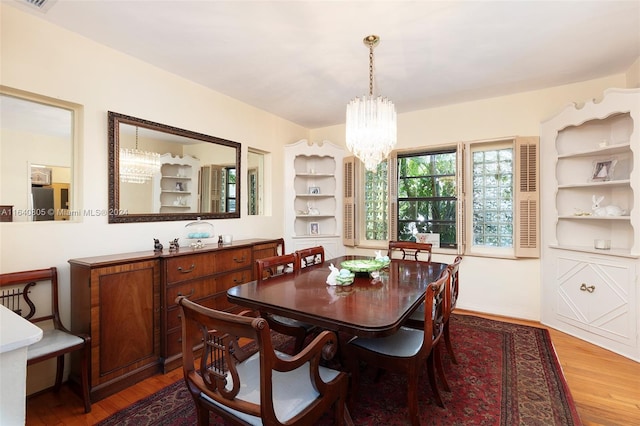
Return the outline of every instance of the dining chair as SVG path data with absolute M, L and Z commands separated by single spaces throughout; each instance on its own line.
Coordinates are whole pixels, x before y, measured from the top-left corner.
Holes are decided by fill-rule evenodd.
M 324 263 L 325 259 L 325 254 L 323 245 L 302 249 L 295 252 L 297 254 L 298 262 L 298 268 L 301 269 L 310 266 Z
M 299 261 L 296 253 L 292 253 L 281 255 L 268 257 L 256 260 L 255 269 L 255 273 L 256 279 L 259 284 L 281 274 L 292 273 L 299 271 Z M 261 311 L 261 315 L 268 321 L 271 328 L 280 333 L 295 337 L 295 344 L 294 349 L 297 354 L 304 346 L 304 342 L 308 335 L 314 332 L 316 328 L 314 325 L 306 323 L 280 315 L 276 315 Z
M 408 241 L 389 241 L 388 246 L 388 256 L 392 259 L 400 259 L 430 262 L 432 254 L 432 243 L 420 243 Z
M 196 406 L 198 425 L 209 425 L 210 411 L 232 424 L 249 425 L 312 425 L 333 408 L 335 425 L 353 424 L 346 403 L 348 384 L 348 374 L 321 366 L 320 359 L 327 347 L 332 347 L 338 342 L 335 333 L 328 331 L 320 332 L 298 355 L 290 356 L 274 349 L 269 324 L 264 318 L 251 316 L 250 311 L 234 314 L 207 308 L 180 296 L 175 300 L 181 313 L 183 367 L 184 379 Z
M 0 303 L 25 319 L 35 324 L 44 330 L 42 339 L 27 348 L 27 365 L 31 365 L 52 359 L 56 359 L 56 373 L 54 389 L 57 393 L 61 389 L 66 354 L 77 353 L 80 361 L 80 385 L 85 414 L 91 412 L 91 401 L 89 387 L 91 339 L 89 335 L 81 333 L 73 333 L 66 328 L 61 319 L 59 308 L 59 299 L 57 267 L 0 274 Z M 11 387 L 11 383 L 3 383 L 3 386 Z
M 447 290 L 448 308 L 444 316 L 444 324 L 443 339 L 446 349 L 454 364 L 458 364 L 453 348 L 450 335 L 450 323 L 449 321 L 451 314 L 455 308 L 459 292 L 459 268 L 462 260 L 462 256 L 457 256 L 452 264 L 448 265 L 450 276 L 450 282 Z M 419 328 L 423 328 L 423 318 L 424 306 L 422 305 L 415 311 L 414 311 L 405 324 L 410 327 Z M 442 377 L 445 389 L 449 390 L 443 375 Z
M 359 362 L 363 361 L 369 365 L 390 371 L 394 371 L 407 374 L 408 388 L 407 394 L 409 416 L 412 425 L 419 425 L 418 404 L 418 380 L 421 370 L 426 365 L 429 382 L 437 404 L 444 408 L 443 403 L 436 385 L 435 372 L 435 358 L 438 352 L 434 350 L 441 338 L 444 326 L 443 319 L 445 308 L 445 295 L 450 275 L 449 269 L 443 271 L 439 278 L 427 286 L 425 298 L 424 328 L 420 330 L 403 326 L 395 333 L 389 336 L 378 338 L 369 338 L 355 337 L 347 343 L 347 358 L 352 379 L 352 397 L 356 397 L 359 380 Z

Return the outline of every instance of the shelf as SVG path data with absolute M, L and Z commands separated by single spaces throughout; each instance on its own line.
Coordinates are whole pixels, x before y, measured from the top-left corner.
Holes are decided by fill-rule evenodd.
M 333 194 L 297 194 L 294 196 L 301 198 L 333 198 L 336 196 Z
M 189 205 L 174 205 L 172 204 L 168 205 L 164 205 L 164 204 L 159 207 L 164 208 L 179 208 L 188 209 L 192 207 Z
M 630 179 L 626 179 L 624 180 L 616 180 L 600 182 L 590 182 L 567 184 L 557 185 L 557 189 L 581 188 L 598 187 L 609 187 L 630 185 Z
M 630 216 L 626 215 L 627 216 L 584 216 L 566 215 L 558 216 L 558 219 L 569 220 L 611 220 L 626 221 L 630 221 Z
M 297 214 L 296 217 L 299 218 L 333 218 L 336 216 L 334 215 L 325 214 L 315 215 L 309 215 Z
M 621 144 L 610 145 L 606 147 L 587 150 L 578 151 L 570 153 L 560 154 L 556 157 L 559 159 L 581 157 L 586 157 L 602 155 L 610 155 L 629 152 L 630 148 L 630 142 L 625 143 Z
M 184 191 L 166 190 L 162 190 L 161 193 L 179 194 L 191 194 L 191 192 L 189 191 Z
M 295 235 L 291 237 L 294 239 L 300 239 L 319 238 L 336 238 L 340 237 L 339 235 L 331 234 L 305 234 L 301 235 Z
M 549 248 L 553 249 L 574 251 L 608 256 L 612 256 L 632 258 L 640 258 L 640 256 L 638 255 L 631 254 L 629 250 L 625 249 L 613 248 L 605 250 L 601 249 L 595 249 L 594 247 L 586 246 L 557 245 L 549 245 Z
M 164 175 L 160 177 L 164 179 L 176 179 L 187 180 L 191 180 L 191 178 L 183 176 L 166 176 Z

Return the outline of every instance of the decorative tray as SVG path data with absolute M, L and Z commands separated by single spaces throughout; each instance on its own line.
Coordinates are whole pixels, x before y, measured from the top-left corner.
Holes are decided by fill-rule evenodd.
M 382 269 L 388 265 L 388 263 L 380 260 L 370 259 L 359 259 L 357 260 L 350 260 L 341 262 L 341 267 L 349 270 L 353 272 L 369 272 L 378 271 Z

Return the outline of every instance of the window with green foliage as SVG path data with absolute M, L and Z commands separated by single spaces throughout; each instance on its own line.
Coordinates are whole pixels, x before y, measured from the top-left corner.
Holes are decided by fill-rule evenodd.
M 397 195 L 397 226 L 398 234 L 397 239 L 406 241 L 415 240 L 416 233 L 440 233 L 440 247 L 453 248 L 457 247 L 456 232 L 457 197 L 456 178 L 456 149 L 433 152 L 427 152 L 399 155 L 397 161 L 398 186 Z
M 387 162 L 383 161 L 378 166 L 376 172 L 365 171 L 364 212 L 364 222 L 365 226 L 364 233 L 366 240 L 388 240 L 388 171 Z

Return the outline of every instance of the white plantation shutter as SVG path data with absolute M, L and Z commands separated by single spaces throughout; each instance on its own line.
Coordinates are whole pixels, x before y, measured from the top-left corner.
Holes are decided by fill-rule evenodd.
M 465 210 L 466 198 L 465 161 L 465 144 L 461 142 L 457 144 L 456 165 L 457 204 L 457 222 L 456 226 L 457 236 L 457 252 L 460 254 L 464 253 L 466 244 L 466 217 Z
M 356 158 L 353 156 L 343 158 L 343 192 L 344 196 L 343 203 L 343 245 L 352 247 L 356 245 L 356 198 L 356 178 L 355 174 L 356 170 Z
M 514 247 L 516 257 L 527 257 L 538 258 L 540 254 L 540 219 L 539 208 L 540 204 L 539 189 L 539 137 L 516 137 L 515 142 L 515 149 L 517 164 L 517 172 L 515 176 L 515 194 L 514 204 L 515 208 L 514 229 Z

